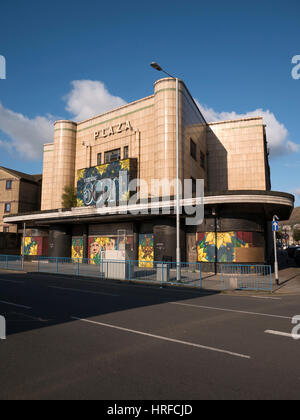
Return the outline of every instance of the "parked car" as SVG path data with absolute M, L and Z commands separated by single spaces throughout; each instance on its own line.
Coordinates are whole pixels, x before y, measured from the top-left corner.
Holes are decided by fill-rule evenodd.
M 288 254 L 289 258 L 295 258 L 295 254 L 296 250 L 299 250 L 300 248 L 300 246 L 289 246 L 287 252 L 288 250 Z
M 296 263 L 300 268 L 300 248 L 295 251 L 295 257 L 294 255 Z

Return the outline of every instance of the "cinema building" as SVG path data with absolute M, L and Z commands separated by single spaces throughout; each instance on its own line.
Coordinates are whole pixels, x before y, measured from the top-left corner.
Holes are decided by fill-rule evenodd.
M 153 179 L 166 179 L 172 182 L 176 177 L 176 98 L 175 79 L 166 78 L 157 81 L 154 86 L 154 94 L 80 123 L 69 121 L 59 121 L 54 124 L 54 143 L 44 145 L 43 179 L 41 211 L 28 214 L 11 215 L 5 218 L 7 223 L 17 223 L 20 229 L 26 222 L 26 253 L 32 253 L 30 243 L 34 244 L 34 252 L 39 255 L 47 247 L 49 256 L 83 258 L 89 258 L 96 263 L 104 250 L 126 249 L 130 259 L 148 261 L 176 261 L 176 225 L 174 188 L 170 198 L 171 214 L 164 214 L 162 207 L 154 215 L 145 211 L 150 196 L 146 189 L 139 187 L 140 198 L 135 209 L 144 210 L 137 213 L 120 211 L 120 205 L 112 205 L 107 199 L 100 208 L 96 202 L 100 192 L 99 181 L 106 179 L 116 179 L 121 171 L 126 174 L 128 180 L 141 179 L 150 185 Z M 183 81 L 179 81 L 179 167 L 181 180 L 204 180 L 204 221 L 196 225 L 187 225 L 185 212 L 181 217 L 181 260 L 189 262 L 203 262 L 208 271 L 218 263 L 266 263 L 270 261 L 272 250 L 271 220 L 275 214 L 282 220 L 288 220 L 294 206 L 294 197 L 289 194 L 271 191 L 270 173 L 266 132 L 262 118 L 251 118 L 207 124 Z M 77 207 L 62 210 L 62 196 L 65 186 L 77 186 Z M 164 201 L 163 192 L 157 195 Z M 194 193 L 193 204 L 198 199 Z

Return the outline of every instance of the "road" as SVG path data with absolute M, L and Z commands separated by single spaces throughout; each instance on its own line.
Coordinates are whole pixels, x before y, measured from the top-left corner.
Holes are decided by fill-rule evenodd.
M 256 294 L 237 295 L 207 294 L 191 290 L 167 289 L 114 282 L 80 280 L 52 275 L 7 273 L 0 272 L 0 315 L 5 315 L 7 322 L 7 340 L 0 340 L 0 372 L 1 380 L 0 399 L 27 399 L 172 400 L 234 399 L 299 399 L 300 369 L 299 360 L 300 340 L 294 340 L 290 335 L 293 327 L 292 318 L 300 313 L 299 296 L 263 296 Z

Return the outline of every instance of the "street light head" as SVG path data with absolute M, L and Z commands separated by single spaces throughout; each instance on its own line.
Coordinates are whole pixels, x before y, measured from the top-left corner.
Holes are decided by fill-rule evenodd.
M 151 65 L 151 67 L 158 71 L 162 71 L 162 69 L 159 65 L 158 63 L 154 62 L 153 62 L 149 65 Z

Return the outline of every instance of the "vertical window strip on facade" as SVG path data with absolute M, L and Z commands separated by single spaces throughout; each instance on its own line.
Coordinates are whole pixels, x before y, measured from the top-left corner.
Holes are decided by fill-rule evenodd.
M 11 204 L 9 203 L 5 203 L 4 209 L 5 213 L 10 213 L 11 211 Z
M 190 140 L 190 153 L 194 160 L 197 160 L 197 146 L 195 142 L 191 139 Z

